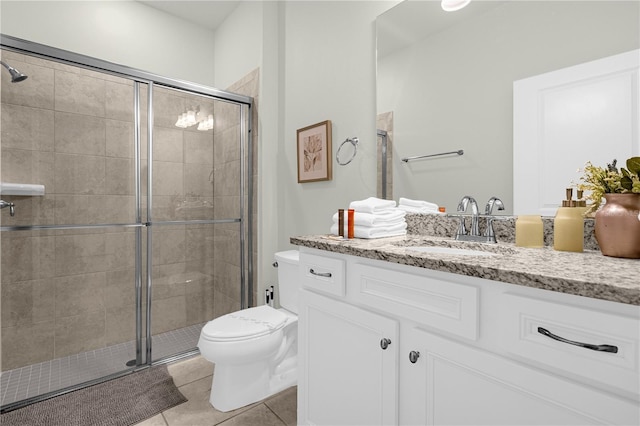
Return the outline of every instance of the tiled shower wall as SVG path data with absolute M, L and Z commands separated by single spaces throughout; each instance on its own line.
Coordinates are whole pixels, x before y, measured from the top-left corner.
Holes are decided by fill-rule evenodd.
M 1 174 L 3 182 L 45 184 L 46 195 L 42 197 L 2 196 L 16 204 L 16 216 L 11 219 L 6 208 L 0 218 L 2 226 L 35 225 L 121 224 L 134 222 L 133 84 L 128 80 L 2 50 L 2 58 L 29 76 L 26 82 L 9 84 L 7 74 L 2 76 L 1 133 Z M 130 340 L 135 337 L 134 276 L 135 233 L 131 228 L 113 227 L 88 229 L 16 231 L 1 232 L 2 371 Z M 225 218 L 238 216 L 239 192 L 238 106 L 156 86 L 154 92 L 153 221 Z M 152 334 L 200 323 L 239 307 L 239 225 L 158 225 L 153 227 L 153 257 Z M 214 132 L 175 128 L 176 117 L 190 106 L 213 109 L 216 120 Z M 146 129 L 142 128 L 142 193 L 146 194 Z M 142 123 L 146 121 L 146 89 L 142 88 Z
M 239 243 L 239 229 L 220 224 L 215 230 L 218 242 L 214 254 L 216 265 L 221 266 L 216 269 L 215 280 L 216 295 L 215 300 L 215 313 L 216 317 L 220 315 L 238 310 L 240 306 L 239 296 L 234 283 L 238 283 L 240 279 L 240 270 L 239 263 L 235 260 L 228 259 L 228 247 L 225 246 L 225 241 Z M 252 97 L 254 101 L 252 112 L 251 146 L 253 162 L 250 166 L 249 177 L 253 183 L 253 207 L 251 228 L 254 240 L 253 253 L 245 252 L 246 260 L 252 255 L 253 265 L 257 265 L 257 205 L 258 187 L 257 183 L 258 175 L 258 121 L 259 99 L 259 69 L 255 69 L 226 89 L 231 92 Z M 216 141 L 215 150 L 220 146 L 228 151 L 230 147 L 237 146 L 240 133 L 240 122 L 229 117 L 227 126 L 223 125 L 214 129 Z M 225 193 L 231 193 L 229 189 L 217 188 L 229 184 L 220 179 L 216 179 L 216 188 L 214 192 L 214 205 L 237 205 L 237 203 L 225 203 L 218 197 L 225 197 Z M 253 306 L 258 305 L 257 290 L 257 274 L 253 273 Z M 217 150 L 215 155 L 216 163 L 224 161 L 227 155 L 218 155 Z M 237 114 L 237 110 L 223 110 L 233 116 Z M 245 149 L 245 156 L 249 156 L 249 151 Z M 247 199 L 244 208 L 248 207 Z M 235 161 L 239 164 L 239 157 Z M 221 114 L 220 109 L 217 114 Z M 224 267 L 220 263 L 225 263 Z

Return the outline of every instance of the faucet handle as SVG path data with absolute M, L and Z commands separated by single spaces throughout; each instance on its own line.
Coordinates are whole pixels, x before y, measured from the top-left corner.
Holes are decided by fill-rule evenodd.
M 10 216 L 14 216 L 15 214 L 15 204 L 11 202 L 5 202 L 4 200 L 0 200 L 0 209 L 2 209 L 8 207 L 9 207 L 10 212 Z
M 493 196 L 488 201 L 485 207 L 485 215 L 492 215 L 494 206 L 497 206 L 498 210 L 504 210 L 505 208 L 503 203 L 501 199 L 497 197 Z
M 457 235 L 465 235 L 467 234 L 467 230 L 465 224 L 465 220 L 464 216 L 459 216 L 460 223 L 458 228 Z

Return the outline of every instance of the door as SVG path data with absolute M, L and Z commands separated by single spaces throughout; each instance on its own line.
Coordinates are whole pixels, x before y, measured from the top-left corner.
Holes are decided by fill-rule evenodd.
M 318 425 L 384 425 L 397 424 L 397 377 L 398 325 L 396 321 L 302 289 L 300 296 L 299 329 L 299 392 L 298 423 Z
M 579 178 L 586 162 L 590 161 L 595 165 L 604 167 L 615 158 L 623 167 L 625 159 L 640 154 L 640 113 L 639 102 L 640 78 L 639 74 L 640 50 L 629 52 L 521 80 L 514 82 L 514 214 L 539 214 L 553 217 L 565 193 L 564 189 L 579 183 Z
M 416 351 L 421 353 L 415 364 L 415 373 L 401 378 L 408 381 L 415 397 L 414 410 L 407 418 L 407 423 L 431 425 L 462 424 L 487 425 L 539 425 L 638 424 L 639 416 L 637 404 L 561 378 L 479 349 L 431 334 L 417 328 L 412 330 L 411 340 Z

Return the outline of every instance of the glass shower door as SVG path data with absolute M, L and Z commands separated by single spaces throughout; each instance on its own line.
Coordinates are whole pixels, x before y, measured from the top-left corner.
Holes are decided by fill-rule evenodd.
M 152 360 L 157 360 L 178 355 L 196 348 L 201 328 L 208 322 L 219 315 L 240 309 L 241 287 L 241 188 L 243 168 L 241 164 L 240 111 L 241 106 L 205 96 L 154 85 L 153 90 L 152 187 L 151 194 L 152 216 L 147 218 L 151 225 L 151 314 Z M 192 116 L 194 121 L 185 123 L 184 119 Z
M 13 52 L 2 50 L 2 59 L 29 76 L 19 83 L 11 83 L 7 73 L 1 73 L 1 137 L 0 141 L 2 200 L 14 203 L 15 215 L 11 216 L 8 208 L 1 210 L 0 223 L 2 325 L 0 331 L 2 351 L 1 361 L 0 396 L 1 406 L 128 370 L 127 362 L 136 358 L 136 302 L 135 285 L 138 275 L 136 264 L 136 238 L 141 239 L 143 226 L 136 218 L 136 168 L 134 96 L 134 83 L 130 80 Z

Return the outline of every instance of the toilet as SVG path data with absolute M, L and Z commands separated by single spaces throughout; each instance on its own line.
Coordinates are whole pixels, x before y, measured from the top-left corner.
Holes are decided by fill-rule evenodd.
M 296 384 L 297 380 L 297 321 L 298 267 L 299 251 L 293 250 L 275 253 L 275 258 L 278 269 L 278 285 L 281 308 L 276 309 L 266 305 L 240 310 L 217 318 L 207 323 L 202 329 L 198 344 L 201 355 L 207 360 L 215 364 L 210 402 L 213 407 L 220 411 L 226 412 L 256 402 Z

